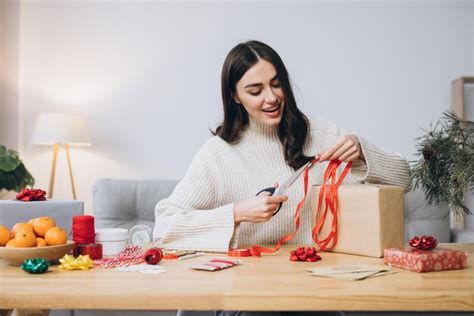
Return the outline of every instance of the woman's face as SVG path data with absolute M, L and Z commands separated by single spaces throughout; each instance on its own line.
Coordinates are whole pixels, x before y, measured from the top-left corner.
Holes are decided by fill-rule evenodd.
M 263 123 L 270 125 L 278 125 L 281 120 L 284 104 L 284 93 L 277 77 L 277 73 L 275 67 L 268 61 L 261 59 L 255 65 L 251 67 L 237 83 L 235 101 L 240 104 L 242 104 L 250 116 Z

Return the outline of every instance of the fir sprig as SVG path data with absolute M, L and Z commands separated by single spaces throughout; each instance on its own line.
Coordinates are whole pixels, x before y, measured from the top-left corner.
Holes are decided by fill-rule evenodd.
M 464 202 L 464 197 L 466 192 L 474 192 L 474 122 L 461 119 L 451 111 L 445 111 L 438 122 L 427 131 L 425 135 L 416 138 L 417 143 L 416 148 L 419 159 L 411 162 L 412 178 L 416 188 L 420 186 L 423 188 L 428 204 L 444 205 L 448 205 L 456 215 L 465 214 L 472 214 Z

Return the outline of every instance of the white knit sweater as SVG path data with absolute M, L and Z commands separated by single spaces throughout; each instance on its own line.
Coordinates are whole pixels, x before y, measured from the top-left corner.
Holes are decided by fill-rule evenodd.
M 271 186 L 277 181 L 282 184 L 294 171 L 284 160 L 283 147 L 277 135 L 277 129 L 250 119 L 249 127 L 245 130 L 239 143 L 234 145 L 229 144 L 217 136 L 210 138 L 197 153 L 186 174 L 169 198 L 162 200 L 156 205 L 155 216 L 154 238 L 157 243 L 166 248 L 183 249 L 194 249 L 225 252 L 230 248 L 261 244 L 273 244 L 293 230 L 294 211 L 298 202 L 303 196 L 303 180 L 301 176 L 287 192 L 288 198 L 277 215 L 267 222 L 261 223 L 242 222 L 239 226 L 234 223 L 233 204 L 253 196 L 262 189 Z M 359 137 L 366 163 L 360 160 L 354 162 L 350 174 L 345 178 L 344 183 L 381 183 L 401 186 L 410 189 L 409 167 L 407 161 L 399 154 L 382 150 L 363 138 Z M 311 134 L 305 145 L 305 155 L 313 156 L 332 146 L 340 136 L 347 133 L 328 121 L 318 120 L 311 122 Z M 311 224 L 312 212 L 310 205 L 312 198 L 309 194 L 301 213 L 301 226 L 291 243 L 304 244 L 311 244 Z M 327 162 L 317 164 L 310 169 L 309 178 L 310 185 L 321 184 Z

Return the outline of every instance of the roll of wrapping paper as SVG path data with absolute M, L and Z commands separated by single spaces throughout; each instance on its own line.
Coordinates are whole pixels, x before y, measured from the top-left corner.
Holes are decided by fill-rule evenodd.
M 89 243 L 85 244 L 76 244 L 73 251 L 74 257 L 78 257 L 80 255 L 89 255 L 89 257 L 93 260 L 101 259 L 103 258 L 102 249 L 102 244 L 92 243 Z

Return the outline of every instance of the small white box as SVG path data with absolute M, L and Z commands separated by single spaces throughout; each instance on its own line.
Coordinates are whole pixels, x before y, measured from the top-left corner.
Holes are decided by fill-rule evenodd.
M 128 236 L 128 230 L 120 228 L 101 228 L 95 230 L 96 235 L 95 237 L 96 243 L 102 244 L 103 248 L 103 256 L 111 256 L 119 254 L 122 249 L 127 246 Z

